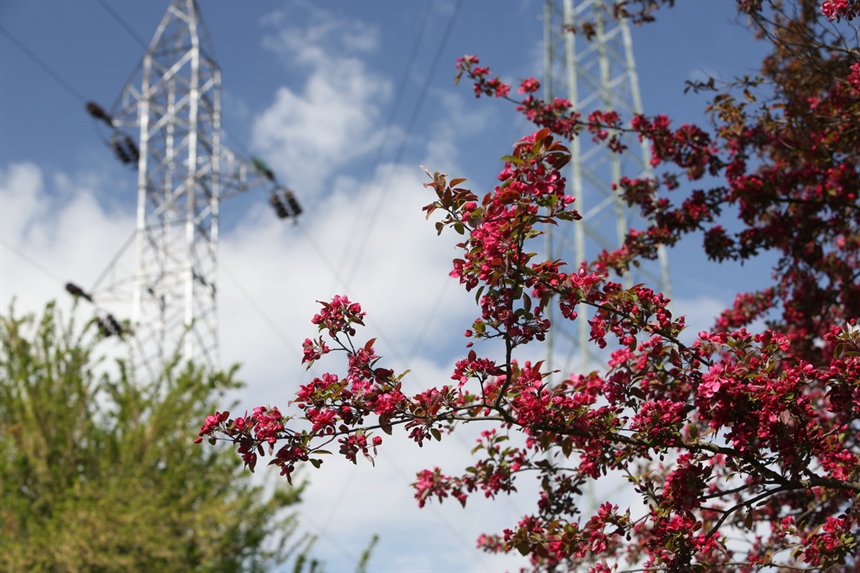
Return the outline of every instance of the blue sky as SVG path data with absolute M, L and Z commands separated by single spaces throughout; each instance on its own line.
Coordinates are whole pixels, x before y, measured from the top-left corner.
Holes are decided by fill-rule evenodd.
M 506 102 L 474 99 L 469 85 L 453 86 L 455 58 L 475 53 L 508 81 L 542 74 L 542 2 L 537 0 L 335 1 L 300 2 L 201 0 L 200 6 L 223 76 L 223 120 L 229 147 L 261 156 L 298 194 L 307 212 L 298 227 L 276 220 L 260 191 L 223 203 L 219 290 L 222 362 L 244 364 L 239 374 L 250 385 L 238 398 L 244 406 L 283 403 L 307 376 L 299 366 L 301 340 L 315 332 L 309 322 L 317 300 L 342 292 L 363 303 L 370 316 L 368 337 L 380 336 L 380 352 L 412 371 L 411 388 L 445 383 L 463 340 L 459 337 L 473 317 L 472 298 L 447 277 L 455 237 L 436 234 L 419 209 L 430 200 L 419 165 L 470 179 L 476 193 L 488 190 L 500 168 L 498 160 L 528 129 Z M 14 296 L 19 310 L 37 310 L 53 297 L 68 305 L 64 281 L 90 287 L 134 229 L 135 174 L 116 162 L 78 96 L 110 107 L 144 53 L 137 40 L 96 0 L 1 0 L 0 24 L 68 83 L 75 95 L 35 64 L 6 34 L 0 37 L 0 306 L 5 310 Z M 313 474 L 304 509 L 306 529 L 321 536 L 317 547 L 332 571 L 350 570 L 372 532 L 383 536 L 370 564 L 373 571 L 494 571 L 518 568 L 517 558 L 485 556 L 473 549 L 476 535 L 509 526 L 530 509 L 529 488 L 512 500 L 417 510 L 407 485 L 417 470 L 437 465 L 454 474 L 469 463 L 469 440 L 452 438 L 421 450 L 392 440 L 374 468 L 331 462 Z M 657 23 L 633 32 L 645 113 L 670 115 L 676 123 L 703 121 L 704 97 L 683 93 L 684 82 L 710 73 L 725 78 L 754 71 L 762 50 L 736 22 L 732 1 L 679 0 L 677 8 L 659 13 Z M 669 253 L 676 310 L 688 314 L 693 328 L 706 326 L 736 292 L 765 284 L 768 264 L 725 268 L 703 261 L 697 241 L 689 241 Z M 109 6 L 148 44 L 167 7 L 167 0 L 109 1 Z M 130 306 L 122 301 L 102 302 L 119 316 L 127 316 Z M 133 259 L 117 268 L 133 269 Z

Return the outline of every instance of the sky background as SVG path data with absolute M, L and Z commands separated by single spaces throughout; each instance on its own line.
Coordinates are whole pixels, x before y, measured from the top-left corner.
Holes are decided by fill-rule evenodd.
M 297 226 L 275 218 L 261 189 L 223 203 L 218 282 L 222 364 L 242 363 L 239 375 L 249 386 L 236 396 L 242 409 L 260 404 L 283 405 L 312 374 L 300 367 L 301 341 L 317 331 L 309 322 L 320 301 L 340 292 L 361 303 L 368 314 L 367 337 L 379 337 L 378 350 L 396 370 L 412 369 L 405 383 L 406 392 L 447 383 L 453 363 L 464 351 L 463 333 L 475 315 L 473 298 L 448 277 L 457 235 L 437 234 L 420 209 L 432 200 L 419 165 L 468 179 L 479 195 L 490 189 L 512 143 L 531 131 L 507 102 L 475 100 L 469 84 L 453 85 L 456 57 L 475 53 L 507 81 L 542 75 L 542 2 L 537 0 L 335 1 L 300 2 L 201 0 L 199 4 L 222 74 L 223 122 L 227 145 L 243 155 L 259 155 L 298 196 L 306 212 Z M 88 99 L 110 108 L 141 58 L 167 6 L 167 0 L 110 1 L 108 5 L 131 29 L 125 29 L 99 1 L 0 0 L 0 26 L 22 44 L 0 34 L 0 308 L 5 312 L 14 297 L 17 311 L 38 311 L 52 298 L 68 309 L 72 301 L 62 288 L 68 280 L 90 289 L 135 229 L 136 172 L 119 164 L 105 144 L 105 134 L 83 110 Z M 493 502 L 473 498 L 465 511 L 450 503 L 418 510 L 408 486 L 420 468 L 439 466 L 454 475 L 469 465 L 475 430 L 421 448 L 387 437 L 375 466 L 326 461 L 321 471 L 303 473 L 312 480 L 302 508 L 303 528 L 319 537 L 317 548 L 329 571 L 351 571 L 373 532 L 382 536 L 369 565 L 372 571 L 514 571 L 522 562 L 514 556 L 487 556 L 474 549 L 476 536 L 510 527 L 532 509 L 534 488 L 523 479 L 520 495 Z M 715 75 L 724 79 L 754 71 L 763 50 L 736 21 L 732 2 L 680 0 L 676 8 L 659 13 L 657 23 L 632 31 L 645 113 L 668 113 L 675 123 L 704 122 L 705 97 L 683 93 L 685 80 Z M 737 292 L 766 284 L 768 263 L 731 267 L 706 262 L 696 238 L 669 252 L 675 311 L 687 315 L 692 332 L 707 327 Z M 609 477 L 594 497 L 624 500 Z M 130 315 L 130 303 L 96 301 L 122 318 Z M 116 264 L 117 274 L 134 269 L 131 251 Z M 34 63 L 24 49 L 38 56 L 65 84 Z M 78 309 L 81 319 L 92 317 L 92 306 Z

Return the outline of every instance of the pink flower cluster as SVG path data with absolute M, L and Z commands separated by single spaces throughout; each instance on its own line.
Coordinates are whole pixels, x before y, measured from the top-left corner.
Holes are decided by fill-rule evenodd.
M 256 408 L 251 415 L 230 420 L 227 412 L 208 416 L 199 438 L 221 434 L 233 441 L 249 468 L 279 441 L 284 442 L 271 461 L 289 479 L 297 463 L 307 462 L 319 468 L 326 444 L 337 442 L 339 454 L 356 464 L 359 454 L 372 462 L 382 439 L 369 431 L 376 428 L 390 434 L 399 425 L 418 446 L 454 428 L 455 421 L 494 421 L 499 427 L 484 431 L 475 450 L 480 458 L 460 476 L 443 474 L 439 468 L 420 472 L 414 487 L 418 505 L 451 497 L 464 506 L 473 492 L 489 497 L 516 491 L 516 479 L 525 472 L 536 472 L 544 480 L 537 514 L 524 518 L 517 529 L 481 539 L 483 548 L 529 553 L 536 565 L 564 564 L 576 568 L 602 556 L 619 555 L 628 537 L 629 560 L 680 571 L 695 563 L 730 563 L 734 559 L 718 529 L 728 516 L 737 515 L 750 497 L 774 502 L 731 523 L 766 520 L 766 510 L 777 516 L 783 503 L 803 503 L 811 484 L 819 491 L 859 479 L 860 456 L 840 440 L 860 413 L 860 334 L 852 327 L 829 329 L 822 342 L 836 353 L 826 369 L 800 359 L 783 360 L 794 351 L 791 336 L 769 331 L 754 335 L 743 329 L 703 332 L 691 347 L 678 342 L 685 320 L 671 316 L 668 299 L 641 284 L 627 289 L 607 279 L 607 269 L 566 274 L 560 261 L 534 261 L 527 242 L 540 234 L 534 228 L 549 221 L 577 220 L 556 170 L 566 162 L 567 151 L 542 130 L 518 142 L 499 177 L 501 184 L 481 199 L 439 173 L 432 175 L 437 200 L 424 210 L 446 212 L 442 224 L 466 235 L 453 274 L 468 289 L 478 289 L 481 314 L 466 334 L 469 339 L 498 338 L 511 350 L 540 338 L 550 325 L 542 315 L 554 297 L 568 320 L 578 319 L 577 308 L 589 305 L 592 340 L 600 347 L 616 344 L 607 373 L 578 374 L 550 386 L 543 364 L 511 360 L 501 364 L 470 349 L 452 372 L 455 385 L 428 389 L 410 397 L 401 392 L 400 376 L 380 366 L 373 339 L 360 346 L 352 340 L 365 315 L 358 304 L 338 295 L 313 320 L 347 355 L 345 377 L 327 372 L 300 387 L 295 399 L 308 425 L 302 431 L 291 429 L 276 408 Z M 633 459 L 653 468 L 633 478 L 635 487 L 654 508 L 646 518 L 635 523 L 608 504 L 581 525 L 576 507 L 583 483 L 629 466 Z M 801 543 L 803 559 L 815 564 L 828 563 L 856 545 L 857 518 L 842 516 L 814 534 L 786 527 L 774 530 L 769 547 Z M 322 358 L 331 351 L 322 340 L 305 340 L 305 364 Z M 765 545 L 751 547 L 748 563 L 770 564 Z M 512 428 L 523 432 L 525 445 L 505 443 Z M 723 486 L 737 474 L 747 486 Z M 552 455 L 563 461 L 577 455 L 577 464 L 554 463 Z M 671 467 L 651 462 L 672 457 Z M 750 308 L 756 301 L 743 299 L 740 308 Z M 725 326 L 745 318 L 727 316 Z
M 860 15 L 860 3 L 856 0 L 825 0 L 821 5 L 821 13 L 830 21 L 839 21 L 843 19 L 850 21 Z
M 468 351 L 455 365 L 450 384 L 404 395 L 401 376 L 383 365 L 371 339 L 361 344 L 355 337 L 365 313 L 343 295 L 325 303 L 312 321 L 322 334 L 303 343 L 303 362 L 309 366 L 334 351 L 347 353 L 343 375 L 327 372 L 299 387 L 295 401 L 303 416 L 294 420 L 269 407 L 232 420 L 225 411 L 207 416 L 198 439 L 226 437 L 253 470 L 257 457 L 267 455 L 288 479 L 298 463 L 320 466 L 332 443 L 354 464 L 360 454 L 372 462 L 382 438 L 372 433 L 401 431 L 420 446 L 467 423 L 487 423 L 474 450 L 476 462 L 453 476 L 437 468 L 420 472 L 414 485 L 418 505 L 451 497 L 464 506 L 474 493 L 491 498 L 516 491 L 518 478 L 536 476 L 539 490 L 537 506 L 513 527 L 479 540 L 484 550 L 528 554 L 535 571 L 567 570 L 605 572 L 624 562 L 639 568 L 667 571 L 795 569 L 853 571 L 860 542 L 860 442 L 860 337 L 855 318 L 860 315 L 860 249 L 858 197 L 860 186 L 860 65 L 840 46 L 802 51 L 820 66 L 801 65 L 794 49 L 816 25 L 814 3 L 794 16 L 779 4 L 750 0 L 738 4 L 776 45 L 758 77 L 737 80 L 742 99 L 729 92 L 716 94 L 711 107 L 716 127 L 713 134 L 691 124 L 673 128 L 668 118 L 594 111 L 584 118 L 565 101 L 542 102 L 534 78 L 521 81 L 518 109 L 540 128 L 514 145 L 493 188 L 481 197 L 464 187 L 465 180 L 428 172 L 435 197 L 424 209 L 440 233 L 448 227 L 460 237 L 451 275 L 476 296 L 477 315 L 466 333 Z M 632 208 L 640 208 L 649 221 L 645 228 L 630 231 L 623 246 L 589 263 L 545 259 L 536 243 L 548 225 L 571 225 L 579 219 L 561 173 L 571 156 L 563 141 L 582 133 L 620 153 L 625 132 L 651 142 L 653 166 L 669 169 L 653 178 L 622 178 L 615 187 Z M 681 342 L 685 319 L 673 316 L 668 298 L 645 285 L 625 286 L 609 278 L 694 232 L 702 234 L 704 254 L 715 260 L 747 261 L 765 249 L 779 255 L 772 286 L 743 295 L 692 343 Z M 551 327 L 548 309 L 557 303 L 563 320 L 587 320 L 592 343 L 611 354 L 606 369 L 585 373 L 548 373 L 546 364 L 518 361 L 523 345 L 543 340 Z M 648 510 L 636 520 L 609 503 L 583 514 L 582 493 L 591 481 L 622 470 Z M 471 78 L 476 94 L 511 99 L 511 88 L 470 55 L 458 60 L 459 75 Z M 657 1 L 635 0 L 615 6 L 621 17 L 630 9 L 644 19 Z M 824 2 L 825 14 L 848 19 L 856 2 Z M 745 329 L 764 318 L 769 326 L 757 334 Z M 686 180 L 697 187 L 675 201 Z M 748 543 L 733 543 L 739 533 Z
M 302 363 L 309 366 L 319 359 L 325 354 L 329 353 L 330 349 L 323 339 L 313 340 L 306 338 L 303 343 L 303 356 Z
M 346 296 L 336 295 L 330 303 L 319 301 L 323 308 L 320 313 L 315 315 L 311 322 L 319 326 L 320 330 L 327 330 L 332 338 L 342 332 L 351 336 L 355 336 L 355 329 L 352 325 L 354 324 L 363 325 L 362 319 L 365 315 L 359 304 L 350 302 Z
M 277 408 L 269 408 L 261 406 L 253 409 L 253 414 L 230 419 L 229 412 L 217 412 L 207 417 L 199 432 L 199 436 L 195 439 L 195 443 L 199 443 L 208 435 L 210 442 L 214 443 L 217 433 L 221 433 L 238 446 L 237 450 L 241 455 L 247 467 L 253 472 L 257 461 L 257 454 L 263 451 L 261 446 L 264 442 L 271 447 L 282 437 L 285 419 Z

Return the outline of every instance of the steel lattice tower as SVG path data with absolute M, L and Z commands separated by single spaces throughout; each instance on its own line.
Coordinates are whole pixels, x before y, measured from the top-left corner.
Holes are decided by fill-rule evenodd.
M 221 75 L 194 0 L 172 0 L 145 55 L 138 75 L 126 85 L 118 102 L 105 121 L 114 129 L 112 144 L 119 154 L 133 155 L 138 167 L 138 196 L 136 245 L 137 269 L 133 284 L 132 321 L 135 369 L 151 377 L 176 353 L 210 368 L 219 367 L 216 292 L 219 207 L 222 200 L 257 186 L 275 181 L 272 172 L 260 163 L 242 161 L 221 143 Z M 139 128 L 139 138 L 136 148 L 129 135 L 123 136 L 122 128 Z
M 628 21 L 612 19 L 610 3 L 604 0 L 580 0 L 574 7 L 573 0 L 545 0 L 544 13 L 545 35 L 545 98 L 550 101 L 557 96 L 568 99 L 584 119 L 594 110 L 616 111 L 624 118 L 643 112 Z M 627 150 L 620 154 L 610 151 L 606 145 L 592 142 L 589 134 L 585 133 L 571 140 L 571 171 L 567 177 L 576 208 L 583 216 L 583 220 L 565 225 L 551 226 L 547 233 L 547 250 L 550 259 L 562 259 L 571 264 L 570 271 L 576 271 L 582 262 L 593 260 L 602 249 L 612 250 L 620 247 L 629 229 L 644 229 L 647 224 L 638 212 L 629 209 L 612 187 L 621 177 L 652 177 L 649 144 L 631 136 L 626 139 Z M 597 369 L 602 362 L 593 352 L 593 345 L 589 343 L 589 328 L 583 312 L 580 319 L 572 323 L 562 318 L 556 307 L 550 317 L 553 323 L 548 340 L 548 367 L 562 370 L 562 376 L 569 373 L 575 357 L 579 357 L 581 372 Z M 665 251 L 661 249 L 654 265 L 641 265 L 622 279 L 626 287 L 643 282 L 670 297 L 668 262 Z M 596 35 L 590 40 L 565 30 L 584 22 L 593 22 Z M 557 363 L 563 357 L 564 364 Z

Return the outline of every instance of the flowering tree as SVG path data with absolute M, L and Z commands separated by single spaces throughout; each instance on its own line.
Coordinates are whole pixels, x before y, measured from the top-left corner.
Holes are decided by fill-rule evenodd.
M 860 332 L 855 321 L 860 312 L 860 54 L 850 21 L 859 14 L 857 1 L 793 2 L 738 1 L 760 38 L 773 46 L 758 76 L 718 87 L 713 81 L 690 87 L 717 91 L 710 106 L 712 130 L 684 124 L 675 130 L 665 116 L 624 118 L 609 109 L 582 118 L 566 100 L 540 101 L 537 80 L 527 79 L 518 86 L 523 99 L 513 100 L 511 88 L 470 55 L 458 60 L 459 74 L 473 80 L 476 94 L 510 99 L 540 129 L 514 144 L 495 189 L 481 197 L 464 187 L 464 180 L 433 172 L 428 186 L 436 195 L 426 214 L 443 213 L 436 229 L 452 228 L 464 238 L 450 275 L 475 294 L 481 312 L 465 335 L 471 339 L 448 384 L 409 397 L 402 392 L 401 377 L 383 366 L 371 340 L 358 335 L 364 315 L 360 305 L 341 295 L 326 303 L 312 321 L 322 334 L 304 342 L 304 362 L 309 366 L 335 350 L 349 358 L 345 375 L 326 373 L 301 387 L 294 400 L 305 414 L 299 420 L 263 406 L 239 418 L 222 411 L 206 418 L 198 439 L 230 439 L 251 469 L 264 454 L 288 478 L 301 461 L 318 467 L 331 442 L 353 463 L 361 455 L 372 460 L 383 437 L 401 426 L 418 445 L 466 423 L 484 423 L 476 463 L 461 475 L 447 475 L 438 468 L 421 472 L 413 485 L 419 505 L 453 496 L 464 506 L 472 493 L 494 496 L 512 491 L 524 471 L 538 476 L 542 494 L 534 511 L 499 534 L 482 536 L 478 544 L 489 552 L 517 551 L 530 557 L 534 570 L 758 571 L 763 570 L 857 571 L 860 532 Z M 569 261 L 541 260 L 532 244 L 546 225 L 575 224 L 580 217 L 561 172 L 570 157 L 564 139 L 590 136 L 616 150 L 624 149 L 621 134 L 631 131 L 652 143 L 652 166 L 665 170 L 654 180 L 622 179 L 617 190 L 648 217 L 651 226 L 631 232 L 622 248 L 576 268 Z M 666 297 L 642 285 L 624 289 L 612 276 L 690 233 L 702 233 L 705 254 L 715 260 L 746 260 L 765 250 L 779 254 L 771 289 L 740 295 L 710 332 L 701 332 L 691 345 L 680 342 L 685 319 L 671 315 Z M 574 373 L 552 385 L 542 363 L 517 362 L 523 346 L 544 339 L 552 325 L 545 315 L 555 303 L 566 320 L 588 320 L 595 345 L 614 348 L 605 373 Z M 642 501 L 642 508 L 622 508 L 605 502 L 594 515 L 582 515 L 580 500 L 585 484 L 612 471 L 624 472 Z M 655 8 L 672 1 L 641 0 L 617 6 L 616 14 L 647 22 Z M 721 214 L 737 211 L 736 233 L 723 228 Z M 707 174 L 724 182 L 711 189 L 697 189 Z M 768 327 L 755 335 L 745 329 L 763 317 Z M 524 437 L 520 446 L 506 440 L 515 432 Z M 500 345 L 473 345 L 473 341 L 496 340 Z

